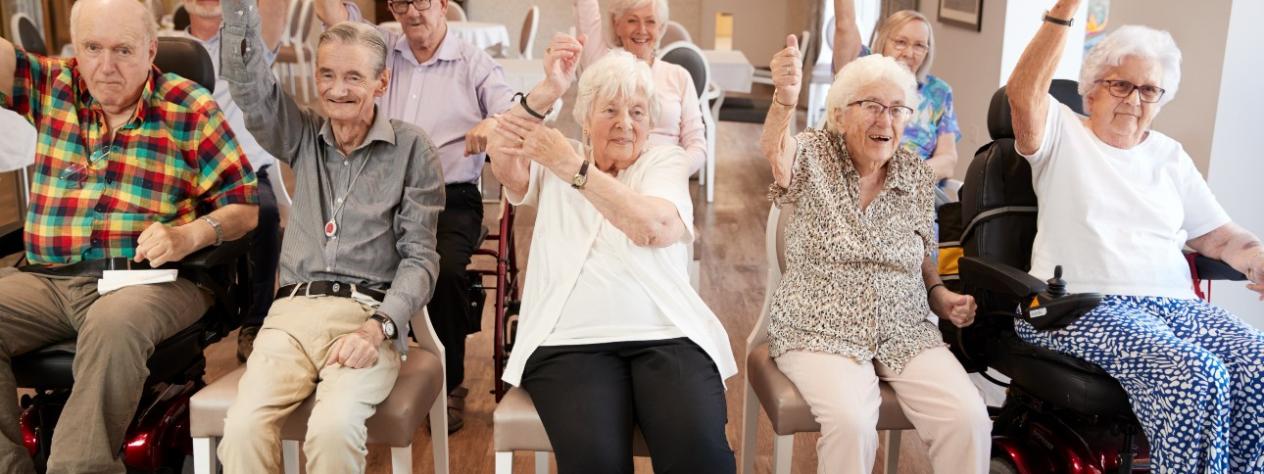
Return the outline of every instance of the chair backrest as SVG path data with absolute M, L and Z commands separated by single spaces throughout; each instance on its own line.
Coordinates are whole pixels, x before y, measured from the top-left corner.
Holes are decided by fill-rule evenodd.
M 216 79 L 213 62 L 209 54 L 202 45 L 192 38 L 171 36 L 159 36 L 157 52 L 153 64 L 161 71 L 167 73 L 174 73 L 197 83 L 209 91 L 213 91 Z
M 41 31 L 30 17 L 23 13 L 16 13 L 11 17 L 10 28 L 11 40 L 27 52 L 44 56 L 48 56 L 48 49 L 43 35 Z
M 521 57 L 527 59 L 531 59 L 535 39 L 539 24 L 539 7 L 533 4 L 527 11 L 525 16 L 520 34 L 519 51 Z
M 816 55 L 807 54 L 810 50 L 812 43 L 812 33 L 808 30 L 803 30 L 801 33 L 799 44 L 800 51 L 803 52 L 803 63 L 804 73 L 810 75 L 812 65 L 816 64 Z
M 681 41 L 667 45 L 658 52 L 658 59 L 681 66 L 691 74 L 698 96 L 703 97 L 710 79 L 710 66 L 702 52 L 697 46 L 692 43 Z
M 673 20 L 669 20 L 666 26 L 665 31 L 660 39 L 660 44 L 670 45 L 670 44 L 681 41 L 693 43 L 691 36 L 687 29 L 681 24 Z
M 449 2 L 446 17 L 447 21 L 458 21 L 463 22 L 468 21 L 468 19 L 465 11 L 461 5 L 453 2 Z
M 822 41 L 821 46 L 822 50 L 825 48 L 832 48 L 834 44 L 835 25 L 836 17 L 831 15 L 824 23 L 822 30 Z
M 766 260 L 768 267 L 765 289 L 765 298 L 759 319 L 747 339 L 747 347 L 746 351 L 748 356 L 752 349 L 768 340 L 768 328 L 773 297 L 786 268 L 785 253 L 785 238 L 786 230 L 792 221 L 795 213 L 795 206 L 788 204 L 780 207 L 774 204 L 770 208 L 766 229 Z
M 296 36 L 293 39 L 294 45 L 298 46 L 305 45 L 317 20 L 314 11 L 314 0 L 297 0 L 302 2 L 299 13 L 298 20 L 299 20 L 298 27 L 295 32 Z
M 172 25 L 174 30 L 181 31 L 189 27 L 191 22 L 190 15 L 183 3 L 177 6 L 172 15 Z

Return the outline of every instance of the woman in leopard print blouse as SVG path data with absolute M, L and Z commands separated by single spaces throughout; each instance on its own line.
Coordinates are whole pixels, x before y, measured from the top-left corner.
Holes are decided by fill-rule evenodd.
M 879 380 L 889 383 L 922 438 L 928 441 L 935 472 L 988 472 L 991 423 L 981 397 L 926 316 L 930 311 L 962 327 L 973 322 L 975 303 L 971 297 L 951 292 L 941 284 L 930 256 L 934 245 L 933 172 L 917 157 L 898 147 L 903 130 L 919 100 L 913 73 L 890 58 L 874 55 L 855 60 L 841 70 L 827 97 L 827 129 L 808 130 L 792 137 L 789 129 L 801 83 L 799 52 L 792 37 L 771 64 L 777 89 L 760 144 L 773 169 L 774 182 L 769 195 L 780 206 L 796 204 L 795 218 L 786 230 L 786 273 L 775 293 L 771 311 L 770 350 L 780 369 L 796 384 L 822 428 L 818 472 L 870 473 L 877 449 L 876 425 L 880 402 Z

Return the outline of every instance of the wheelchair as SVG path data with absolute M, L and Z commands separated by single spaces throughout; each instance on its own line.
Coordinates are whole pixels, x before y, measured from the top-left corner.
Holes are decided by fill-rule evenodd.
M 987 125 L 993 141 L 979 149 L 969 167 L 959 202 L 939 206 L 941 237 L 940 268 L 950 289 L 975 296 L 979 314 L 973 325 L 959 329 L 946 320 L 939 323 L 945 340 L 967 371 L 976 372 L 1007 389 L 1007 400 L 994 414 L 991 472 L 1010 474 L 1064 473 L 1069 474 L 1150 472 L 1148 446 L 1122 387 L 1101 368 L 1075 357 L 1026 343 L 1013 332 L 1015 318 L 1028 319 L 1040 330 L 1066 327 L 1100 302 L 1101 294 L 1067 294 L 1060 274 L 1044 283 L 1027 274 L 1036 230 L 1037 203 L 1028 162 L 1016 152 L 1008 100 L 1003 87 L 991 98 Z M 1245 280 L 1244 276 L 1223 263 L 1195 255 L 1188 255 L 1197 286 L 1200 280 Z M 1049 93 L 1082 115 L 1082 104 L 1075 81 L 1055 80 Z M 998 381 L 984 372 L 990 368 L 1010 378 L 1009 384 Z
M 134 418 L 125 435 L 120 456 L 130 472 L 185 472 L 192 453 L 188 408 L 189 398 L 204 386 L 205 359 L 203 350 L 236 329 L 252 303 L 250 285 L 251 265 L 247 256 L 252 235 L 196 252 L 179 262 L 181 277 L 190 279 L 214 294 L 214 304 L 198 322 L 158 344 L 147 362 L 149 375 Z M 24 445 L 35 461 L 37 470 L 44 471 L 50 453 L 53 430 L 73 386 L 72 366 L 75 355 L 75 343 L 72 339 L 13 358 L 11 363 L 17 387 L 35 391 L 22 397 L 19 423 Z M 178 73 L 210 89 L 214 83 L 213 63 L 205 50 L 193 39 L 161 37 L 155 64 L 160 70 Z M 24 252 L 22 231 L 21 227 L 0 236 L 0 257 Z M 21 192 L 19 207 L 26 194 Z
M 516 209 L 505 200 L 503 188 L 499 202 L 499 215 L 497 228 L 494 233 L 485 225 L 480 230 L 479 246 L 473 255 L 489 257 L 495 262 L 494 269 L 469 269 L 472 295 L 471 301 L 475 306 L 470 313 L 480 321 L 487 290 L 493 290 L 494 320 L 493 352 L 494 370 L 493 393 L 498 403 L 510 387 L 499 378 L 503 372 L 516 337 L 521 298 L 520 269 L 517 263 L 516 240 L 514 234 Z M 483 245 L 488 241 L 495 242 L 495 248 L 488 248 Z M 485 282 L 485 277 L 491 277 L 495 282 L 489 285 Z

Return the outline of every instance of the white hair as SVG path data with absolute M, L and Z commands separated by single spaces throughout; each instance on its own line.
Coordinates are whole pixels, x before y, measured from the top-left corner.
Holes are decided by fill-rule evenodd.
M 380 75 L 385 69 L 387 47 L 384 39 L 377 29 L 365 23 L 350 21 L 343 21 L 327 29 L 319 35 L 318 46 L 334 41 L 344 44 L 358 44 L 367 48 L 373 55 L 374 73 Z
M 1175 97 L 1181 77 L 1180 65 L 1183 55 L 1169 32 L 1139 25 L 1125 25 L 1105 37 L 1088 52 L 1083 61 L 1078 88 L 1079 95 L 1086 98 L 1098 80 L 1106 76 L 1112 68 L 1119 66 L 1127 56 L 1152 60 L 1158 63 L 1162 69 L 1162 83 L 1158 86 L 1166 90 L 1158 105 L 1164 105 Z
M 158 23 L 152 11 L 148 8 L 143 8 L 142 18 L 141 19 L 145 26 L 146 42 L 151 43 L 158 38 Z M 69 18 L 70 31 L 72 43 L 76 42 L 79 20 L 81 15 L 82 5 L 89 2 L 81 0 L 73 3 L 71 7 Z
M 665 32 L 669 18 L 669 8 L 667 0 L 613 0 L 609 8 L 609 14 L 612 21 L 616 21 L 621 16 L 631 10 L 642 8 L 649 5 L 653 5 L 655 17 L 658 23 L 659 35 L 660 41 L 663 32 Z M 620 39 L 615 35 L 614 28 L 606 28 L 607 32 L 610 37 L 610 44 L 617 46 L 622 46 Z
M 891 83 L 903 90 L 905 95 L 903 105 L 916 109 L 920 98 L 916 79 L 912 72 L 892 58 L 877 54 L 870 54 L 850 62 L 841 69 L 829 90 L 826 99 L 826 127 L 831 130 L 839 130 L 842 124 L 836 122 L 835 111 L 841 109 L 854 101 L 864 99 L 858 96 L 860 91 L 870 85 L 883 82 Z
M 655 97 L 655 86 L 652 72 L 649 66 L 625 50 L 612 50 L 587 68 L 579 80 L 578 89 L 574 106 L 574 117 L 581 127 L 586 127 L 595 104 L 619 97 L 627 99 L 642 97 L 646 99 L 649 107 L 648 115 L 651 128 L 659 112 L 659 104 Z

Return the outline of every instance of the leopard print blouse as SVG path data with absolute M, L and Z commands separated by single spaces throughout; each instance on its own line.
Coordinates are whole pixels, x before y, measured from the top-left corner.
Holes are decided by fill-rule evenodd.
M 860 177 L 850 158 L 841 135 L 831 131 L 808 129 L 796 136 L 799 146 L 789 188 L 772 184 L 768 197 L 779 205 L 796 203 L 795 215 L 785 232 L 786 272 L 774 294 L 769 331 L 772 357 L 794 350 L 839 354 L 860 361 L 876 359 L 897 373 L 922 350 L 944 345 L 937 329 L 925 318 L 930 312 L 921 271 L 922 260 L 934 250 L 933 171 L 914 155 L 901 148 L 890 161 L 885 186 L 864 212 L 859 209 Z

